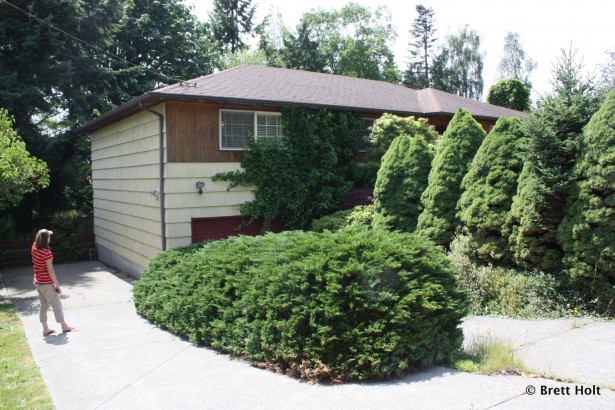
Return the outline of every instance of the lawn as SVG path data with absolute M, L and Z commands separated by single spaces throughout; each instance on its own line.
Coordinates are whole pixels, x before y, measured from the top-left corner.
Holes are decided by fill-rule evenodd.
M 0 349 L 2 353 L 0 357 L 0 409 L 54 409 L 53 403 L 38 367 L 34 361 L 20 320 L 13 305 L 8 303 L 0 303 Z

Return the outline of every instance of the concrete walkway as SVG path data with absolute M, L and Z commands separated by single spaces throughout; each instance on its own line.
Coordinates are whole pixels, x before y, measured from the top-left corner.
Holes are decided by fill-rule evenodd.
M 486 376 L 464 373 L 441 367 L 387 382 L 346 384 L 329 386 L 308 384 L 260 369 L 205 348 L 197 347 L 157 328 L 136 314 L 132 300 L 132 287 L 130 278 L 114 273 L 98 261 L 55 266 L 63 288 L 63 304 L 67 321 L 78 328 L 78 332 L 43 337 L 38 317 L 38 299 L 31 282 L 32 268 L 3 270 L 0 275 L 0 300 L 14 302 L 21 317 L 29 343 L 57 409 L 395 409 L 586 409 L 615 409 L 615 392 L 603 386 L 615 387 L 615 323 L 584 320 L 522 321 L 481 317 L 467 318 L 463 325 L 467 343 L 487 336 L 509 341 L 529 367 L 575 381 L 566 383 L 543 379 L 514 376 Z

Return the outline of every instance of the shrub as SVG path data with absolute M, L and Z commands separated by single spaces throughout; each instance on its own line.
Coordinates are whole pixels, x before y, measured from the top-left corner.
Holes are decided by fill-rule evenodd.
M 522 168 L 521 154 L 526 140 L 520 129 L 521 120 L 517 118 L 500 118 L 483 142 L 472 162 L 469 171 L 463 179 L 462 184 L 463 192 L 457 205 L 458 216 L 469 234 L 471 243 L 477 258 L 486 262 L 509 262 L 512 258 L 508 246 L 507 238 L 502 237 L 502 228 L 507 219 L 511 207 L 512 199 L 517 189 L 517 181 Z
M 536 271 L 530 272 L 501 267 L 487 266 L 478 266 L 472 262 L 468 255 L 472 253 L 468 237 L 463 235 L 453 239 L 448 257 L 457 267 L 460 284 L 467 294 L 470 307 L 470 313 L 476 315 L 500 315 L 516 317 L 529 317 L 534 318 L 557 317 L 568 314 L 571 304 L 575 300 L 574 295 L 570 290 L 565 277 L 546 274 Z
M 429 238 L 440 245 L 448 247 L 455 233 L 459 228 L 461 224 L 455 213 L 455 207 L 461 195 L 461 181 L 468 171 L 471 163 L 486 134 L 480 124 L 476 122 L 469 112 L 464 109 L 459 109 L 449 124 L 437 149 L 428 178 L 428 186 L 420 198 L 424 208 L 418 219 L 418 234 Z
M 231 187 L 239 185 L 256 187 L 254 200 L 241 206 L 241 214 L 248 217 L 247 223 L 259 218 L 264 218 L 266 229 L 270 221 L 279 216 L 286 229 L 305 229 L 311 221 L 334 210 L 344 195 L 353 188 L 354 182 L 358 176 L 356 135 L 356 130 L 361 120 L 353 113 L 319 109 L 284 108 L 282 118 L 285 136 L 278 140 L 263 139 L 252 141 L 241 162 L 242 171 L 218 174 L 214 176 L 214 180 L 231 180 Z
M 379 171 L 374 192 L 374 226 L 407 232 L 413 232 L 416 228 L 418 218 L 423 209 L 420 199 L 422 193 L 426 188 L 429 171 L 433 155 L 423 138 L 403 135 L 394 140 L 382 159 L 382 165 Z
M 340 211 L 313 221 L 310 230 L 316 232 L 321 232 L 328 230 L 333 232 L 342 229 L 352 227 L 352 228 L 359 227 L 370 228 L 372 223 L 374 210 L 373 205 L 367 205 L 363 206 L 358 206 L 348 210 Z
M 574 286 L 582 291 L 586 298 L 595 302 L 596 308 L 615 315 L 615 90 L 612 90 L 596 115 L 595 113 L 584 130 L 579 149 L 579 158 L 575 168 L 576 179 L 564 219 L 559 228 L 558 239 L 565 253 L 564 262 Z
M 134 286 L 134 297 L 138 312 L 154 322 L 194 342 L 248 358 L 254 363 L 305 379 L 336 380 L 361 380 L 386 378 L 444 360 L 461 346 L 462 332 L 458 326 L 465 313 L 465 299 L 458 289 L 452 264 L 440 250 L 427 241 L 412 235 L 382 231 L 350 230 L 337 232 L 309 233 L 294 231 L 257 237 L 237 237 L 208 244 L 204 248 L 190 251 L 175 250 L 157 255 Z
M 435 127 L 429 124 L 426 118 L 405 117 L 401 117 L 388 113 L 384 113 L 373 125 L 367 152 L 367 157 L 366 172 L 369 176 L 367 177 L 369 185 L 374 186 L 378 171 L 381 167 L 381 160 L 391 145 L 394 139 L 402 135 L 416 136 L 424 139 L 432 152 L 435 152 L 439 138 L 439 134 L 435 131 Z

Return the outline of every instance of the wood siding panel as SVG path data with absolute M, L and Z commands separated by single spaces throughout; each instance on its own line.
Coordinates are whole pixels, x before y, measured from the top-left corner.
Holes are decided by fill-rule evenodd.
M 244 151 L 220 150 L 219 137 L 219 109 L 228 109 L 279 112 L 279 109 L 265 106 L 253 106 L 222 104 L 216 104 L 200 102 L 190 102 L 168 101 L 167 107 L 168 122 L 167 126 L 168 142 L 168 162 L 240 162 Z

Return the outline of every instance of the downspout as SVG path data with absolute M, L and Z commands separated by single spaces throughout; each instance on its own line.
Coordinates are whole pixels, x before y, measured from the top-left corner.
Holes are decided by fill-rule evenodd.
M 160 211 L 162 246 L 162 251 L 166 251 L 166 229 L 165 216 L 164 193 L 164 137 L 163 133 L 164 117 L 161 113 L 145 107 L 141 101 L 139 105 L 141 109 L 157 116 L 159 120 L 159 189 Z

